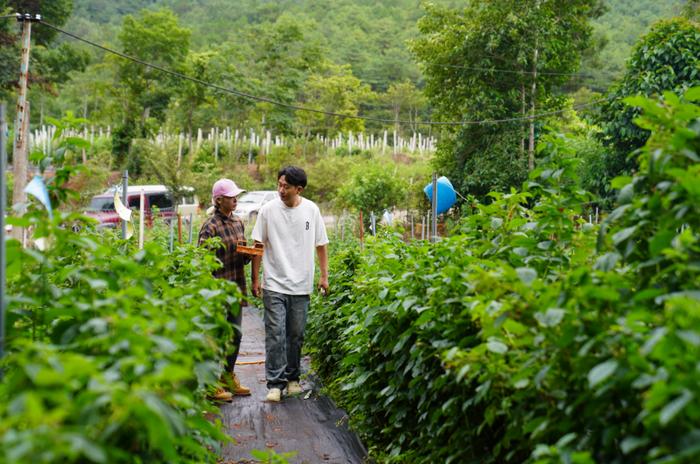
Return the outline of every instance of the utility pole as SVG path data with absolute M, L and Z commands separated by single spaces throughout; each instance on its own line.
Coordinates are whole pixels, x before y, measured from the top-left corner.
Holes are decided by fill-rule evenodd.
M 26 202 L 26 195 L 24 191 L 27 179 L 28 159 L 28 112 L 27 91 L 31 37 L 31 22 L 42 20 L 40 15 L 22 14 L 17 14 L 17 21 L 22 23 L 22 38 L 21 61 L 18 96 L 16 112 L 16 119 L 14 129 L 13 162 L 14 185 L 13 190 L 13 204 L 22 204 Z M 13 236 L 21 240 L 23 229 L 16 226 L 13 230 Z
M 536 39 L 535 46 L 533 64 L 533 77 L 531 93 L 531 118 L 529 128 L 528 160 L 528 171 L 534 170 L 535 160 L 535 115 L 536 107 L 537 85 L 537 65 L 539 52 L 537 43 L 539 42 Z
M 531 92 L 531 118 L 529 128 L 528 161 L 528 172 L 534 171 L 535 163 L 535 117 L 537 93 L 537 72 L 539 52 L 539 36 L 536 28 L 535 32 L 534 55 L 532 66 L 533 78 Z M 539 12 L 540 6 L 540 0 L 537 0 L 536 4 L 536 8 Z

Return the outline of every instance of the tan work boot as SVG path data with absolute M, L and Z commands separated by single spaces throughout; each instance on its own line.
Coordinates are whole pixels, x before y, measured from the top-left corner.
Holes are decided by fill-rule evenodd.
M 229 387 L 232 393 L 237 396 L 251 396 L 251 390 L 247 387 L 241 385 L 239 379 L 235 373 L 224 373 L 224 380 L 225 384 Z
M 214 391 L 208 395 L 211 400 L 222 402 L 228 402 L 232 401 L 233 395 L 232 393 L 221 387 L 216 387 Z

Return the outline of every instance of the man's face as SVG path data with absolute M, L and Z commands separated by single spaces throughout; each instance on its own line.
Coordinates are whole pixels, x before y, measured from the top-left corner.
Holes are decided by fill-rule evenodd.
M 283 202 L 288 203 L 292 202 L 301 192 L 303 188 L 299 186 L 295 186 L 288 184 L 286 180 L 286 176 L 282 175 L 278 180 L 278 193 L 280 197 Z
M 237 205 L 237 197 L 231 197 L 221 196 L 219 202 L 219 206 L 221 210 L 225 215 L 235 210 Z

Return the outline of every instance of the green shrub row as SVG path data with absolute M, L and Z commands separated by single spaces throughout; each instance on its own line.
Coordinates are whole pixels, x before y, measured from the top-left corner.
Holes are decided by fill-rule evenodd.
M 138 250 L 108 231 L 97 234 L 86 228 L 78 235 L 64 225 L 82 221 L 81 217 L 60 214 L 51 222 L 39 211 L 26 215 L 21 223 L 32 228 L 34 238 L 46 237 L 46 251 L 20 248 L 18 241 L 8 241 L 8 352 L 2 363 L 3 377 L 0 383 L 0 461 L 7 463 L 215 463 L 220 445 L 228 440 L 205 394 L 218 379 L 231 331 L 223 310 L 228 304 L 239 309 L 240 293 L 234 284 L 213 278 L 210 273 L 216 264 L 213 256 L 191 246 L 178 246 L 171 254 L 167 249 L 167 232 Z
M 548 167 L 536 170 L 520 192 L 494 196 L 489 205 L 475 204 L 473 213 L 463 219 L 456 234 L 435 244 L 401 241 L 398 234 L 369 240 L 363 252 L 351 245 L 333 254 L 331 285 L 334 293 L 327 299 L 317 299 L 310 315 L 308 341 L 319 373 L 379 461 L 415 463 L 591 462 L 696 462 L 700 455 L 700 207 L 700 110 L 700 89 L 693 89 L 681 99 L 669 93 L 659 102 L 638 98 L 629 101 L 645 111 L 638 123 L 653 134 L 639 158 L 641 170 L 633 177 L 615 179 L 619 205 L 598 229 L 579 218 L 586 196 L 574 188 L 575 162 L 552 151 Z

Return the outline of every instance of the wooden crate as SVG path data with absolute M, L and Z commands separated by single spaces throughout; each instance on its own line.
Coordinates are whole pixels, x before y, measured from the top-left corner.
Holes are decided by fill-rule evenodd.
M 238 241 L 237 243 L 236 252 L 242 254 L 250 256 L 262 256 L 264 251 L 263 244 L 257 243 L 253 246 L 249 246 L 246 241 Z

